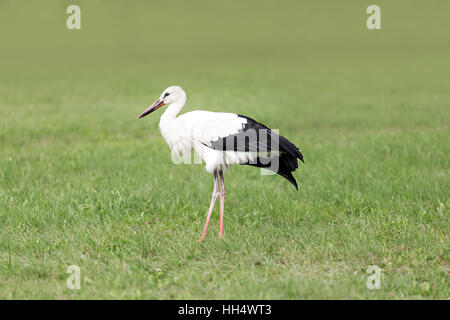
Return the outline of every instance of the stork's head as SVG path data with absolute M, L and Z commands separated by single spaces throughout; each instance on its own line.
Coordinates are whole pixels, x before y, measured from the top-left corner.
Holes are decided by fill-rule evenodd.
M 170 86 L 162 92 L 159 99 L 158 99 L 151 105 L 141 114 L 139 115 L 138 119 L 144 117 L 159 108 L 167 104 L 176 103 L 174 102 L 179 102 L 184 104 L 186 97 L 186 95 L 183 89 L 179 86 Z

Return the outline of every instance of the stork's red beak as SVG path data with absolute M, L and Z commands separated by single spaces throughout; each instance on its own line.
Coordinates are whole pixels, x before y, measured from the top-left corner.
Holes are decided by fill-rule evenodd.
M 142 118 L 156 110 L 161 107 L 165 105 L 164 102 L 159 99 L 158 99 L 142 113 L 138 116 L 138 119 Z

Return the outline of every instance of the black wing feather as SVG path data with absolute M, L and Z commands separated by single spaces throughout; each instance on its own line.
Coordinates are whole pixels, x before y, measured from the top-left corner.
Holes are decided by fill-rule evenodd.
M 263 156 L 258 156 L 256 163 L 245 163 L 249 165 L 262 168 L 266 168 L 275 172 L 285 178 L 294 185 L 294 187 L 298 190 L 296 181 L 291 172 L 295 171 L 298 167 L 298 159 L 304 162 L 302 152 L 294 144 L 284 137 L 276 134 L 269 128 L 253 119 L 239 114 L 238 117 L 245 118 L 247 122 L 239 132 L 233 135 L 227 136 L 211 142 L 211 148 L 222 151 L 269 152 L 269 155 Z M 280 162 L 276 170 L 272 168 L 271 163 L 276 160 Z M 270 151 L 279 151 L 277 155 L 270 156 Z M 253 139 L 248 134 L 250 131 L 255 133 Z M 278 150 L 272 150 L 273 145 L 277 146 Z

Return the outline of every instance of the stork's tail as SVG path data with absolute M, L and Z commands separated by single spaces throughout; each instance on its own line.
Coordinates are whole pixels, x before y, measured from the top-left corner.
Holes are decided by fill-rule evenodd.
M 296 181 L 291 172 L 294 172 L 298 167 L 298 159 L 304 163 L 303 156 L 300 149 L 299 149 L 291 142 L 283 136 L 278 136 L 279 146 L 279 156 L 274 157 L 270 158 L 270 162 L 266 157 L 261 163 L 261 158 L 258 157 L 257 162 L 253 164 L 249 162 L 249 165 L 268 169 L 278 174 L 286 179 L 298 190 L 298 186 Z M 278 161 L 278 166 L 274 165 L 272 161 Z M 270 134 L 275 135 L 273 132 Z

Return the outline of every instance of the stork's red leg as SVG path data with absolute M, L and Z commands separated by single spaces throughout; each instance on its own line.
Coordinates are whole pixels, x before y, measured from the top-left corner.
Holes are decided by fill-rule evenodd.
M 223 173 L 222 171 L 219 172 L 220 178 L 220 184 L 221 182 L 220 191 L 220 230 L 219 232 L 220 238 L 223 238 L 224 234 L 223 229 L 223 221 L 224 211 L 225 197 L 226 193 L 224 180 Z
M 219 194 L 218 185 L 218 179 L 217 170 L 215 170 L 214 173 L 214 188 L 211 202 L 207 216 L 206 222 L 204 227 L 202 235 L 199 241 L 203 241 L 206 236 L 210 220 L 214 207 L 216 201 Z

